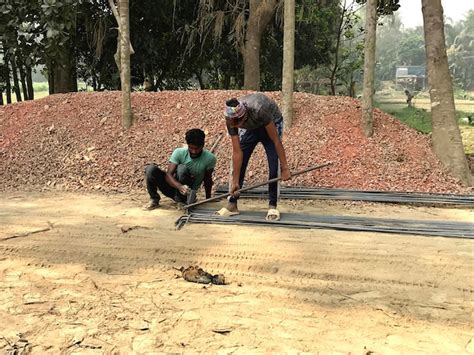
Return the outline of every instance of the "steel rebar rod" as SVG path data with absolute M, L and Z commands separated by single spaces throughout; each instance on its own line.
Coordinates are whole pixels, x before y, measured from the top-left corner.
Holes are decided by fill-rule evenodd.
M 227 193 L 213 197 L 184 206 L 186 210 L 191 208 L 205 203 L 222 199 L 232 195 L 232 193 L 228 192 Z M 267 181 L 255 184 L 250 186 L 244 187 L 236 191 L 235 193 L 239 193 L 259 187 L 267 185 L 271 183 L 276 182 L 281 180 L 281 176 L 275 178 L 267 180 Z M 331 162 L 326 162 L 326 163 L 310 167 L 291 173 L 292 177 L 299 175 L 321 168 L 325 167 L 333 163 Z

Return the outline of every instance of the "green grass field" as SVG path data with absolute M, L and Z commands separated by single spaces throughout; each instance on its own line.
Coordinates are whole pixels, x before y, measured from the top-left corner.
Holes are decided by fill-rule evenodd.
M 415 107 L 407 107 L 406 103 L 402 98 L 396 101 L 392 99 L 390 101 L 380 100 L 375 102 L 375 106 L 387 113 L 395 117 L 409 126 L 423 133 L 430 133 L 432 129 L 431 124 L 431 114 L 427 107 L 429 107 L 429 101 L 420 106 L 419 102 L 415 103 Z M 466 153 L 474 153 L 474 126 L 471 126 L 459 120 L 470 115 L 474 115 L 474 101 L 466 100 L 456 100 L 456 115 L 461 132 L 465 150 Z

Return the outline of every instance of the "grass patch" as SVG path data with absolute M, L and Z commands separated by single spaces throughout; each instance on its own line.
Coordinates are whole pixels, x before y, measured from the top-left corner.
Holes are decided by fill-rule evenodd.
M 409 126 L 421 132 L 426 134 L 431 133 L 432 129 L 431 122 L 431 112 L 423 108 L 411 107 L 404 106 L 391 103 L 376 102 L 375 106 L 385 112 L 395 117 Z M 473 116 L 473 112 L 462 111 L 460 110 L 456 110 L 456 118 L 460 126 L 467 125 L 467 123 L 459 120 L 462 118 L 465 118 L 469 115 Z
M 38 92 L 47 92 L 49 91 L 49 87 L 48 82 L 34 82 L 33 84 L 33 88 L 35 93 Z
M 400 105 L 386 104 L 376 101 L 375 106 L 398 119 L 408 125 L 408 126 L 426 134 L 431 133 L 432 129 L 431 122 L 431 112 L 425 109 L 421 108 L 402 106 Z M 465 118 L 469 115 L 473 115 L 473 111 L 465 112 L 467 111 L 456 110 L 456 118 L 459 125 L 464 146 L 465 153 L 474 153 L 474 127 L 461 119 Z
M 384 105 L 376 105 L 377 107 L 391 115 L 395 117 L 409 126 L 423 133 L 429 133 L 432 131 L 431 120 L 431 113 L 426 110 L 413 107 L 405 107 L 399 108 L 389 107 L 385 108 Z

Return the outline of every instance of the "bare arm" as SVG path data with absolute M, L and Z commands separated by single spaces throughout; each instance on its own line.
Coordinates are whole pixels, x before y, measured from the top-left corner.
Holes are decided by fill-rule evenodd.
M 291 178 L 291 173 L 290 173 L 288 164 L 285 151 L 283 145 L 279 136 L 274 122 L 272 120 L 269 124 L 265 126 L 266 131 L 268 135 L 273 142 L 275 146 L 277 153 L 279 159 L 281 164 L 281 174 L 282 180 L 287 180 Z
M 243 153 L 240 146 L 240 140 L 238 135 L 231 136 L 232 144 L 232 182 L 231 193 L 240 188 L 239 181 L 240 172 L 242 164 L 243 157 Z
M 206 198 L 207 199 L 211 197 L 211 194 L 213 183 L 212 177 L 213 169 L 211 169 L 206 171 L 205 175 L 203 180 Z
M 166 180 L 168 184 L 174 187 L 179 190 L 181 194 L 186 194 L 187 190 L 186 187 L 174 178 L 174 174 L 176 170 L 177 166 L 176 164 L 169 162 L 168 167 L 166 175 Z

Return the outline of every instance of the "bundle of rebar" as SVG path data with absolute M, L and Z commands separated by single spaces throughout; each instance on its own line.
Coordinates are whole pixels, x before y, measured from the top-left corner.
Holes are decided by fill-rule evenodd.
M 280 199 L 319 199 L 342 200 L 380 202 L 413 204 L 431 204 L 474 206 L 474 195 L 437 194 L 427 193 L 401 192 L 378 191 L 356 190 L 351 190 L 327 188 L 288 187 L 280 187 Z M 265 199 L 268 195 L 267 188 L 262 187 L 242 192 L 240 196 L 243 198 L 260 198 Z M 221 194 L 228 191 L 228 185 L 219 185 L 215 194 Z
M 462 222 L 427 220 L 394 219 L 347 216 L 315 215 L 288 213 L 282 214 L 281 220 L 277 221 L 266 221 L 264 212 L 247 211 L 239 215 L 229 217 L 225 217 L 214 215 L 214 210 L 204 209 L 195 209 L 188 214 L 182 216 L 175 222 L 178 230 L 187 223 L 218 224 L 247 225 L 255 225 L 271 227 L 279 227 L 309 229 L 330 229 L 352 231 L 389 233 L 460 238 L 474 239 L 474 223 Z

